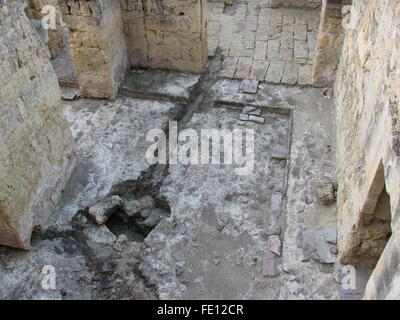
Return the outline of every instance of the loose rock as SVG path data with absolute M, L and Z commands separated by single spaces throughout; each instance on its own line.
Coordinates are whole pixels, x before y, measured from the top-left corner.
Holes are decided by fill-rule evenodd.
M 258 85 L 259 81 L 255 80 L 251 80 L 247 79 L 241 82 L 240 89 L 245 93 L 257 93 L 258 87 Z
M 257 123 L 264 124 L 265 122 L 265 118 L 252 115 L 249 115 L 249 121 L 255 122 Z
M 106 197 L 97 203 L 93 206 L 89 208 L 88 212 L 89 216 L 90 217 L 99 225 L 100 225 L 104 224 L 113 213 L 120 207 L 121 207 L 123 201 L 120 197 L 113 195 L 114 196 L 110 196 Z
M 330 179 L 326 178 L 325 178 L 318 181 L 317 180 L 316 187 L 316 193 L 319 200 L 322 204 L 327 205 L 331 204 L 331 203 L 335 202 L 336 199 L 335 194 L 334 187 Z

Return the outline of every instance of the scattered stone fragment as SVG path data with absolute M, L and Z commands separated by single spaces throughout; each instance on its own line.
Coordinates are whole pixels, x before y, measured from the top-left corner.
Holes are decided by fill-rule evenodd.
M 221 261 L 221 257 L 217 251 L 213 251 L 213 261 L 215 265 L 218 265 Z
M 144 223 L 147 227 L 151 228 L 154 228 L 157 224 L 160 221 L 161 217 L 160 215 L 150 215 L 149 217 L 145 219 Z
M 255 80 L 245 79 L 246 80 L 242 80 L 240 87 L 241 90 L 245 93 L 250 93 L 254 94 L 257 93 L 259 81 Z
M 319 200 L 322 204 L 327 205 L 332 203 L 335 202 L 335 194 L 334 187 L 330 179 L 326 178 L 325 178 L 318 181 L 317 180 L 316 187 L 316 193 Z
M 323 229 L 323 234 L 326 242 L 332 244 L 337 244 L 337 232 L 336 228 L 327 228 Z
M 270 235 L 267 242 L 267 246 L 268 250 L 269 250 L 278 256 L 281 256 L 281 241 L 279 236 L 277 235 Z
M 178 251 L 174 256 L 177 261 L 180 261 L 185 259 L 185 256 L 183 251 Z
M 128 237 L 126 235 L 122 234 L 121 235 L 120 234 L 116 240 L 115 239 L 114 245 L 114 249 L 119 252 L 122 252 L 125 245 L 128 241 Z
M 251 115 L 249 115 L 249 121 L 255 122 L 257 123 L 264 124 L 265 122 L 265 118 L 257 116 Z
M 325 264 L 331 264 L 336 261 L 336 257 L 331 252 L 331 246 L 325 241 L 324 234 L 323 230 L 307 229 L 303 231 L 302 242 L 303 255 L 306 260 L 313 259 Z
M 91 218 L 99 225 L 100 225 L 104 224 L 113 213 L 120 207 L 121 207 L 122 203 L 123 202 L 121 198 L 115 195 L 111 196 L 108 196 L 98 202 L 93 206 L 89 208 L 88 213 Z
M 275 145 L 272 150 L 272 155 L 270 156 L 274 159 L 281 160 L 286 160 L 288 157 L 288 150 L 285 146 L 279 145 Z
M 243 113 L 239 115 L 239 120 L 244 121 L 248 121 L 249 119 L 249 115 L 245 114 L 243 114 Z
M 262 273 L 264 277 L 275 277 L 279 275 L 279 269 L 278 271 L 277 261 L 278 257 L 273 253 L 268 250 L 267 249 L 263 258 L 263 268 Z
M 105 245 L 110 246 L 112 246 L 114 242 L 117 238 L 105 225 L 102 225 L 98 226 L 92 223 L 88 225 L 84 231 L 85 237 L 89 240 L 96 243 Z
M 305 208 L 305 207 L 304 203 L 299 203 L 298 205 L 297 203 L 296 209 L 298 213 L 300 213 L 304 212 Z
M 242 109 L 242 113 L 250 115 L 260 116 L 262 112 L 261 110 L 251 106 L 246 106 Z
M 245 106 L 244 108 L 243 106 L 242 113 L 248 114 L 257 110 L 257 108 L 252 106 Z

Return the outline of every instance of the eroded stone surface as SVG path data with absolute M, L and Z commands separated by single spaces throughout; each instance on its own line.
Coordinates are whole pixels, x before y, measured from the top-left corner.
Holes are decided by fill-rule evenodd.
M 53 214 L 57 202 L 73 168 L 75 157 L 71 133 L 67 123 L 62 116 L 61 95 L 56 76 L 51 66 L 49 51 L 32 28 L 24 11 L 24 3 L 20 1 L 0 1 L 0 26 L 2 30 L 0 38 L 0 98 L 1 102 L 0 117 L 0 164 L 0 178 L 2 182 L 0 189 L 0 244 L 29 250 L 31 233 L 34 227 L 44 227 L 48 217 Z

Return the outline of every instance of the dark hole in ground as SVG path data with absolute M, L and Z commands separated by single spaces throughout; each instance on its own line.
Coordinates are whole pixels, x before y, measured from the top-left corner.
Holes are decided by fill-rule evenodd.
M 118 237 L 119 235 L 123 234 L 128 237 L 129 240 L 139 242 L 143 242 L 147 236 L 157 225 L 163 219 L 170 215 L 171 210 L 167 201 L 163 198 L 154 199 L 149 196 L 145 196 L 136 200 L 134 197 L 124 199 L 124 206 L 110 216 L 106 223 L 107 228 Z

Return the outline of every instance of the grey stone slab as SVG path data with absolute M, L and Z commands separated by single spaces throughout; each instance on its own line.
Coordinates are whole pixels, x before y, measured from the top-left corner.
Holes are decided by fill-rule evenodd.
M 306 41 L 301 41 L 295 40 L 294 53 L 294 58 L 296 62 L 302 63 L 306 63 L 308 59 L 309 55 L 308 49 L 308 45 Z
M 335 263 L 336 259 L 335 255 L 331 253 L 331 245 L 325 241 L 324 232 L 323 230 L 310 229 L 306 229 L 303 233 L 302 242 L 303 255 L 306 260 L 313 259 L 325 264 L 330 264 Z
M 278 38 L 279 39 L 269 40 L 268 42 L 267 55 L 267 59 L 275 59 L 279 58 L 280 43 L 280 39 Z
M 267 245 L 267 249 L 272 252 L 278 256 L 281 256 L 282 244 L 279 236 L 277 235 L 272 235 L 268 237 Z
M 254 60 L 261 60 L 265 61 L 267 54 L 268 43 L 264 41 L 256 41 L 255 45 Z
M 327 242 L 331 244 L 337 244 L 337 232 L 336 228 L 326 228 L 324 229 L 323 230 L 323 234 L 326 241 Z
M 220 73 L 221 78 L 222 77 L 233 78 L 235 74 L 236 68 L 238 62 L 238 58 L 236 57 L 225 57 L 223 62 L 222 69 Z
M 302 64 L 304 65 L 299 65 L 299 69 L 298 82 L 299 85 L 312 85 L 312 72 L 313 66 L 308 64 Z
M 288 84 L 293 85 L 297 84 L 298 80 L 298 76 L 299 70 L 298 64 L 297 64 L 293 62 L 286 62 L 285 64 L 284 71 L 283 73 L 281 82 L 284 84 Z
M 284 69 L 284 61 L 274 60 L 269 62 L 271 63 L 270 64 L 265 78 L 265 82 L 269 83 L 273 83 L 277 84 L 281 83 L 281 81 Z
M 276 255 L 267 249 L 266 251 L 263 258 L 263 262 L 262 273 L 264 277 L 275 277 L 279 275 L 280 273 L 278 267 L 278 259 Z
M 273 193 L 271 196 L 271 210 L 274 212 L 280 212 L 282 208 L 282 197 L 283 199 L 282 193 L 276 192 L 278 193 Z
M 287 147 L 286 147 L 282 145 L 275 145 L 272 150 L 271 158 L 281 160 L 286 160 L 288 157 L 289 152 L 288 151 Z
M 248 79 L 249 77 L 252 64 L 252 58 L 240 57 L 238 61 L 238 63 L 236 67 L 236 71 L 234 77 L 234 78 L 241 79 Z
M 296 24 L 294 30 L 294 39 L 297 40 L 306 41 L 307 39 L 307 25 L 305 24 Z
M 269 62 L 268 61 L 264 61 L 254 60 L 250 74 L 250 79 L 254 79 L 260 81 L 264 81 L 269 66 Z
M 249 115 L 249 121 L 251 121 L 257 123 L 264 124 L 265 122 L 265 118 L 253 115 Z

